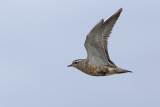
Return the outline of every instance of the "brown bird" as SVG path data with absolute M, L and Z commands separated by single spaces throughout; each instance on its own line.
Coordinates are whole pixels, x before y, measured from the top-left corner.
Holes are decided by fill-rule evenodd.
M 130 72 L 132 71 L 125 70 L 116 66 L 113 61 L 112 62 L 109 56 L 107 47 L 108 43 L 108 38 L 110 35 L 113 27 L 120 15 L 122 11 L 122 8 L 120 8 L 117 12 L 110 17 L 104 22 L 104 20 L 102 19 L 96 24 L 88 34 L 85 41 L 85 47 L 87 51 L 88 56 L 87 59 L 80 59 L 73 61 L 71 65 L 68 65 L 68 67 L 74 67 L 87 74 L 94 76 L 105 76 L 114 74 L 118 74 Z

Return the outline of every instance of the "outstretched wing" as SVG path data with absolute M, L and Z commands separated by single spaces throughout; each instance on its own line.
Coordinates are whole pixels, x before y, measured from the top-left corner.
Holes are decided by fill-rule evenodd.
M 97 23 L 89 33 L 86 38 L 85 45 L 86 50 L 87 50 L 89 62 L 90 64 L 101 65 L 106 65 L 116 67 L 116 66 L 110 59 L 108 53 L 107 44 L 108 46 L 108 38 L 111 33 L 113 27 L 117 20 L 120 15 L 121 11 L 122 13 L 122 8 L 119 9 L 119 10 L 104 22 L 104 21 L 102 18 L 99 23 Z

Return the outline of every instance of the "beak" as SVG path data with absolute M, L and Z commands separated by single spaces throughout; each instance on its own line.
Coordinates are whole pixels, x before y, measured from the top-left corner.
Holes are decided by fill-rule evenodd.
M 66 66 L 68 67 L 72 67 L 72 63 L 71 65 Z

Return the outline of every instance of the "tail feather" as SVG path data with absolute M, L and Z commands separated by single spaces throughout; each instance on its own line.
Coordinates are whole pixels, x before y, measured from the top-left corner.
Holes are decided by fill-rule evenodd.
M 119 68 L 118 69 L 116 73 L 118 74 L 125 73 L 129 73 L 127 72 L 134 73 L 132 71 L 126 70 Z

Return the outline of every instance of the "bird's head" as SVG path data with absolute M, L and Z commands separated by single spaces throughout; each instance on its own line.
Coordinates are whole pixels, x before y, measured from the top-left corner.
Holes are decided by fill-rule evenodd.
M 81 63 L 82 59 L 77 59 L 79 60 L 75 60 L 71 63 L 73 64 L 68 65 L 68 67 L 73 67 L 77 68 Z

